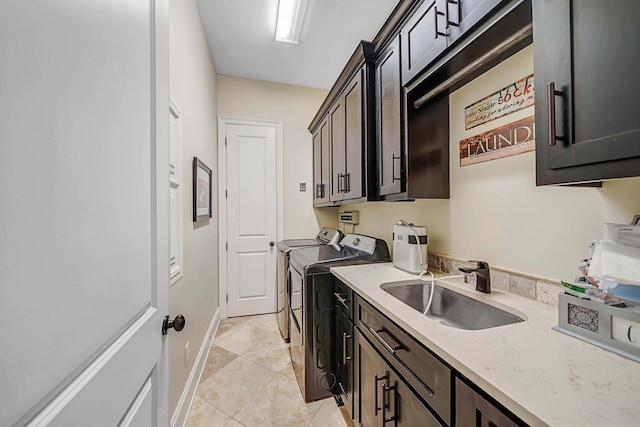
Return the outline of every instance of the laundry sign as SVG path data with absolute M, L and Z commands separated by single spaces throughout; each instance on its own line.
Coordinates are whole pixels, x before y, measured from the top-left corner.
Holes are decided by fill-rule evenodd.
M 501 89 L 470 105 L 465 108 L 465 129 L 469 129 L 530 106 L 534 104 L 534 82 L 533 73 Z
M 460 166 L 464 166 L 510 156 L 526 152 L 535 150 L 535 116 L 532 116 L 460 141 Z

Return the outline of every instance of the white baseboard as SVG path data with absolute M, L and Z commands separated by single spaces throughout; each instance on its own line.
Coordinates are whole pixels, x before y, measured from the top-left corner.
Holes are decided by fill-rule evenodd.
M 206 337 L 203 341 L 184 389 L 181 395 L 180 399 L 171 419 L 171 427 L 185 427 L 191 407 L 195 398 L 197 389 L 214 337 L 220 322 L 220 311 L 218 307 L 214 315 L 207 331 Z

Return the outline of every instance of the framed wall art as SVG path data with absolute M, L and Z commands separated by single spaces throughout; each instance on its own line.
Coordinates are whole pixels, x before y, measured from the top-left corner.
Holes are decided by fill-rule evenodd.
M 212 171 L 206 164 L 196 157 L 194 157 L 193 162 L 193 222 L 200 222 L 212 217 Z

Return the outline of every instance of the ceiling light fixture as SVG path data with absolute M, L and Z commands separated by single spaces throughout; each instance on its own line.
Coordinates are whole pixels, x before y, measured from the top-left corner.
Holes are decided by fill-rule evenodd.
M 279 0 L 275 40 L 294 44 L 298 44 L 301 31 L 308 2 L 308 0 Z

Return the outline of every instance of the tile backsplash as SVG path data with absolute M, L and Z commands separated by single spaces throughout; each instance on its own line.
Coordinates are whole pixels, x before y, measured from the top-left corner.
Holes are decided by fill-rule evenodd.
M 561 291 L 560 282 L 555 280 L 518 272 L 498 267 L 490 266 L 491 283 L 492 289 L 508 292 L 554 306 L 558 306 L 558 295 Z M 458 267 L 474 267 L 473 263 L 443 254 L 428 252 L 428 264 L 429 268 L 441 271 L 445 273 L 458 274 Z

